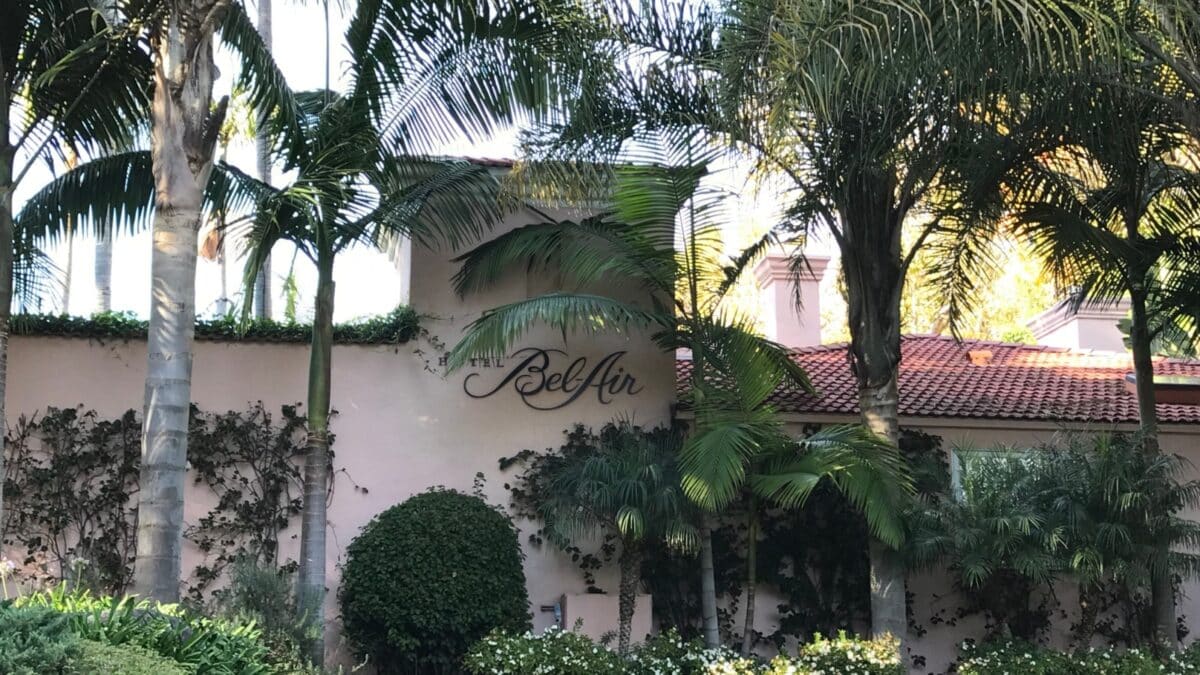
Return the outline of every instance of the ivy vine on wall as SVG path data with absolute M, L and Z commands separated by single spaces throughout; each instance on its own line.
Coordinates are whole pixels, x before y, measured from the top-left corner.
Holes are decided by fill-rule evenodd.
M 112 420 L 80 406 L 73 408 L 47 408 L 44 413 L 20 417 L 7 439 L 4 493 L 4 543 L 9 555 L 20 555 L 21 574 L 40 584 L 65 580 L 107 593 L 122 594 L 131 582 L 136 530 L 141 420 L 133 409 Z M 188 458 L 195 484 L 209 489 L 213 506 L 185 534 L 206 555 L 206 560 L 194 569 L 187 591 L 190 598 L 200 602 L 205 592 L 233 561 L 243 558 L 289 570 L 293 563 L 278 560 L 278 541 L 300 510 L 301 476 L 296 459 L 303 453 L 305 419 L 294 405 L 283 406 L 276 418 L 259 401 L 243 411 L 209 413 L 192 406 Z

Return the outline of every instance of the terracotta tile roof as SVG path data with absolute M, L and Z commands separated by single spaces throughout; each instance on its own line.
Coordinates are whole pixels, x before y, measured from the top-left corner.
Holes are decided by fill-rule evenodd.
M 902 340 L 902 359 L 899 378 L 901 416 L 1113 423 L 1138 422 L 1136 399 L 1125 387 L 1124 376 L 1132 371 L 1131 359 L 1124 354 L 972 340 L 960 342 L 944 336 L 905 336 Z M 771 398 L 781 411 L 804 414 L 858 414 L 857 395 L 845 344 L 836 344 L 796 349 L 793 358 L 809 372 L 818 393 L 814 395 L 791 389 L 779 390 Z M 1200 424 L 1200 406 L 1159 404 L 1160 422 L 1169 423 Z M 1155 374 L 1200 376 L 1200 361 L 1157 359 Z M 677 390 L 683 392 L 692 366 L 689 359 L 677 360 Z

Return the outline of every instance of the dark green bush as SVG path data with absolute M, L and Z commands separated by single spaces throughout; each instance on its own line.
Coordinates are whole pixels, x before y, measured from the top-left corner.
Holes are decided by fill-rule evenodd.
M 528 600 L 517 534 L 508 518 L 477 498 L 448 490 L 435 490 L 416 496 L 378 515 L 348 547 L 340 598 L 345 633 L 360 655 L 384 672 L 456 672 L 469 647 L 494 628 L 519 632 L 529 628 Z
M 71 664 L 74 672 L 80 675 L 190 675 L 196 671 L 144 648 L 133 645 L 115 646 L 89 640 L 79 641 L 80 654 Z
M 68 675 L 74 672 L 70 666 L 80 654 L 80 641 L 73 634 L 67 617 L 46 608 L 0 606 L 0 673 L 7 675 Z

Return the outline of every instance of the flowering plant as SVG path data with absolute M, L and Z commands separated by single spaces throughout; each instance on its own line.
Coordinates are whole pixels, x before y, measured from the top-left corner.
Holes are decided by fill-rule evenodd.
M 611 651 L 578 634 L 552 629 L 540 635 L 526 633 L 518 635 L 494 632 L 472 647 L 465 660 L 466 669 L 475 675 L 517 675 L 615 673 L 622 675 L 902 675 L 897 642 L 892 638 L 864 640 L 848 637 L 843 633 L 831 641 L 818 635 L 810 644 L 802 645 L 796 657 L 778 656 L 766 663 L 754 658 L 741 657 L 727 647 L 708 651 L 699 640 L 684 640 L 673 628 L 661 633 L 636 648 L 625 661 Z
M 958 665 L 959 675 L 1001 675 L 1018 672 L 1024 675 L 1186 675 L 1200 672 L 1200 651 L 1194 647 L 1172 655 L 1164 662 L 1145 650 L 1134 649 L 1120 650 L 1111 648 L 1091 649 L 1074 653 L 1067 653 L 1035 646 L 1024 642 L 1010 641 L 979 646 L 970 643 L 964 644 L 961 651 L 963 658 Z
M 549 629 L 538 636 L 529 631 L 518 634 L 494 631 L 472 646 L 464 660 L 465 670 L 476 675 L 589 675 L 620 674 L 625 672 L 622 661 L 615 652 L 594 643 L 585 636 L 558 629 Z

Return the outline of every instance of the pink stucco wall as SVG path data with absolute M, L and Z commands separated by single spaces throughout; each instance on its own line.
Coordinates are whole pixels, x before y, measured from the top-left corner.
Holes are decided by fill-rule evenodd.
M 540 450 L 561 445 L 565 429 L 577 422 L 597 426 L 621 417 L 650 427 L 668 421 L 674 388 L 673 362 L 645 337 L 597 336 L 563 336 L 548 330 L 533 331 L 521 345 L 564 350 L 552 366 L 562 370 L 570 359 L 587 358 L 589 369 L 607 354 L 626 351 L 616 366 L 636 378 L 636 394 L 621 393 L 602 401 L 594 389 L 558 410 L 542 411 L 529 407 L 510 385 L 488 398 L 474 399 L 464 393 L 464 378 L 478 373 L 478 390 L 501 379 L 510 368 L 468 368 L 448 376 L 438 364 L 439 342 L 452 347 L 465 325 L 487 308 L 548 289 L 518 273 L 493 293 L 459 300 L 448 283 L 455 268 L 448 252 L 416 253 L 413 264 L 412 303 L 429 317 L 425 323 L 431 336 L 403 346 L 336 346 L 333 353 L 332 406 L 338 411 L 333 423 L 336 477 L 329 512 L 328 616 L 337 616 L 335 600 L 343 549 L 374 515 L 416 493 L 438 485 L 469 491 L 480 471 L 487 480 L 485 490 L 492 504 L 508 503 L 496 460 L 527 448 Z M 147 345 L 142 341 L 112 341 L 16 336 L 11 340 L 6 401 L 10 421 L 50 406 L 67 407 L 82 404 L 107 416 L 142 407 Z M 308 359 L 307 345 L 196 342 L 192 400 L 206 411 L 244 410 L 253 401 L 263 401 L 268 410 L 305 400 Z M 554 615 L 538 611 L 563 596 L 586 591 L 581 575 L 569 559 L 553 550 L 526 549 L 525 567 L 535 627 L 551 625 Z M 189 492 L 185 518 L 192 523 L 210 506 L 203 490 Z M 298 519 L 291 538 L 284 536 L 282 555 L 294 557 L 299 533 Z M 329 642 L 334 659 L 345 661 L 345 646 L 336 634 Z M 189 572 L 200 559 L 198 550 L 187 549 L 183 569 Z M 531 400 L 544 407 L 562 401 L 551 393 Z M 601 574 L 600 584 L 615 592 L 612 575 Z M 648 623 L 648 607 L 642 607 L 639 622 Z M 605 617 L 590 617 L 591 625 L 603 623 Z M 522 221 L 519 214 L 508 225 Z

